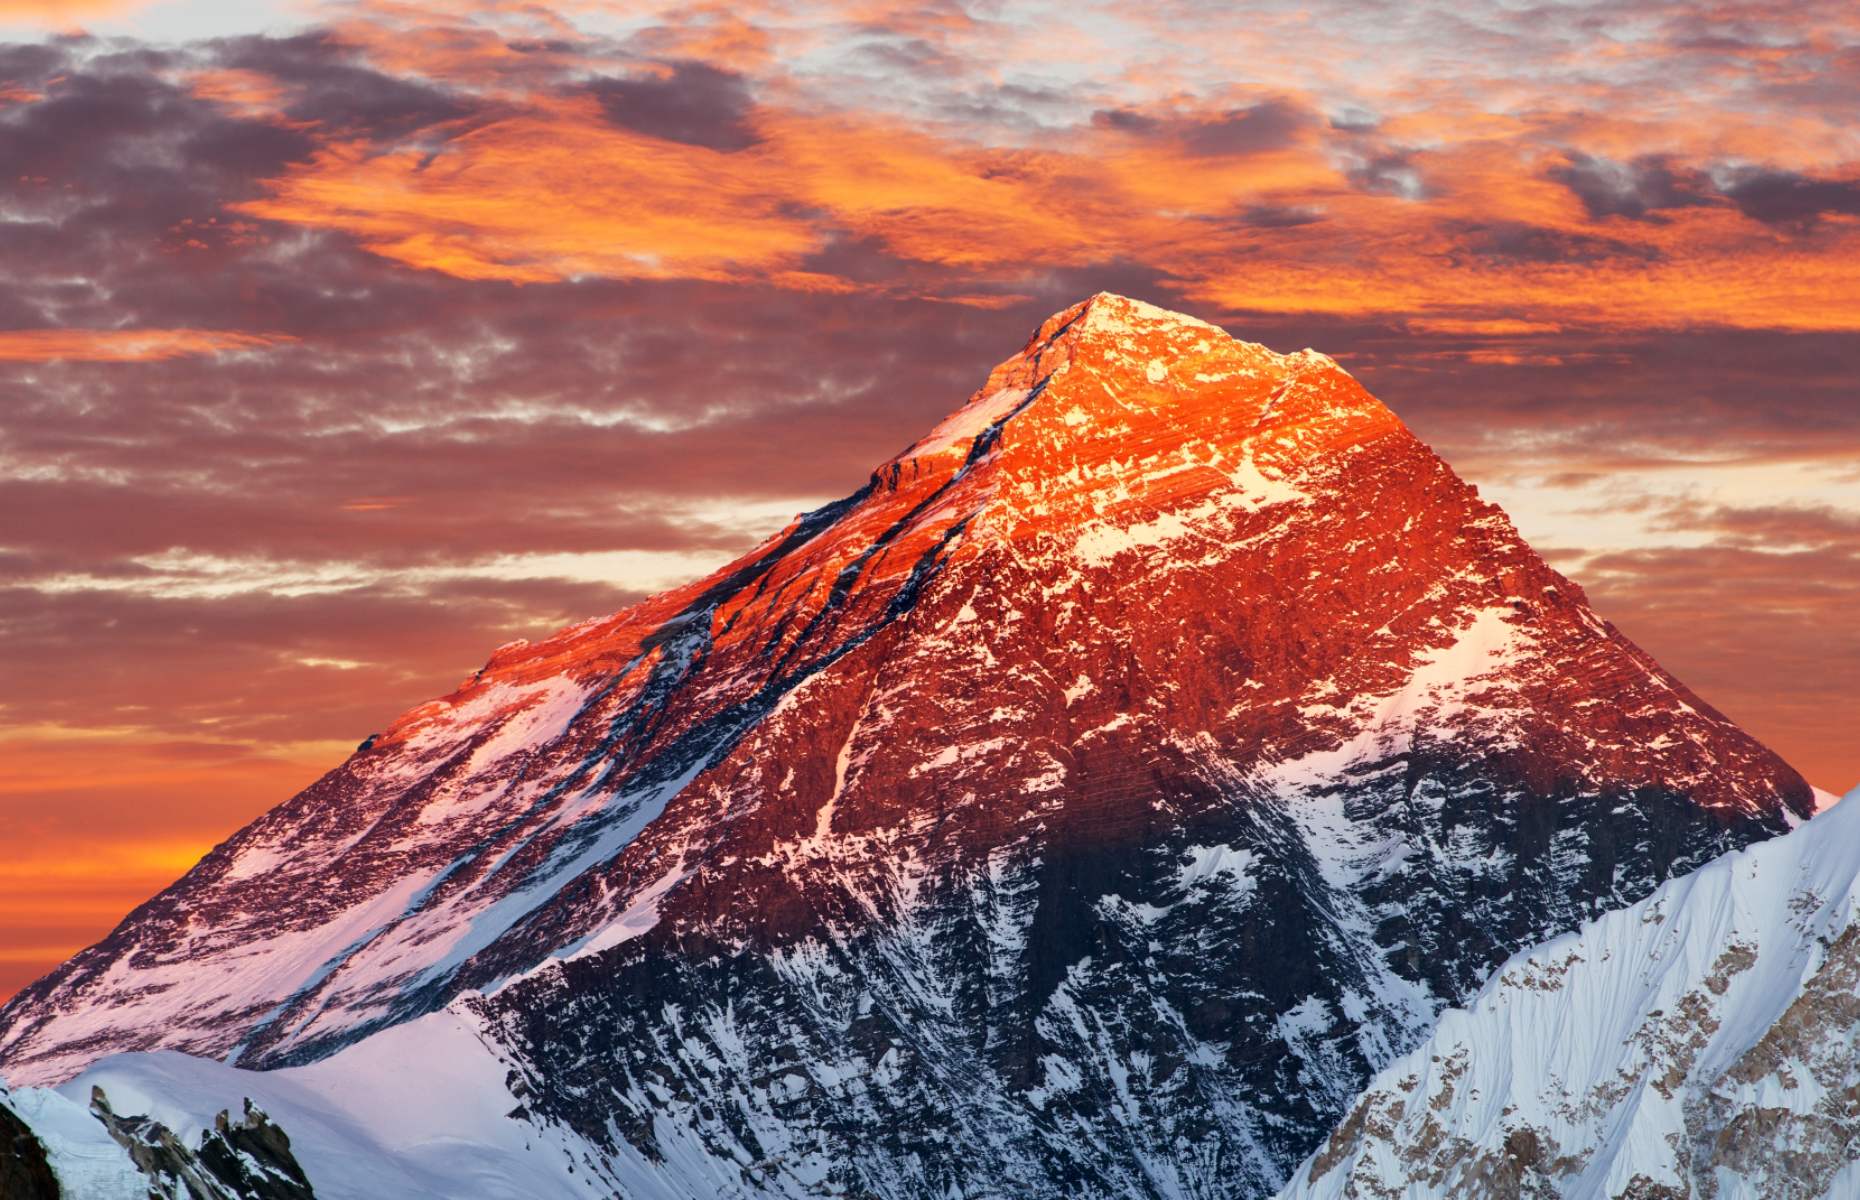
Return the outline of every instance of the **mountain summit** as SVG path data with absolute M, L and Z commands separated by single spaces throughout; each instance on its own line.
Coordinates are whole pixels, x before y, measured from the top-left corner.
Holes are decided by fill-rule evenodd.
M 444 1011 L 497 1058 L 519 1121 L 577 1145 L 574 1186 L 645 1195 L 1254 1196 L 1278 1187 L 1370 1079 L 1516 949 L 1644 896 L 1671 875 L 1788 828 L 1813 808 L 1807 783 L 1630 644 L 1385 407 L 1321 353 L 1276 354 L 1200 321 L 1102 294 L 1055 315 L 962 407 L 843 500 L 807 515 L 714 576 L 539 642 L 507 645 L 453 694 L 407 713 L 314 786 L 242 830 L 122 925 L 0 1011 L 0 1069 L 12 1083 L 65 1079 L 107 1053 L 167 1047 L 264 1069 L 366 1053 L 384 1031 Z

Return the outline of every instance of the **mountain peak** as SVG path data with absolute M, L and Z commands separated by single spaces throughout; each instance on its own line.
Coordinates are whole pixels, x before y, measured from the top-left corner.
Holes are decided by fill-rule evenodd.
M 972 466 L 981 450 L 1010 457 L 1018 447 L 1060 470 L 1070 469 L 1069 451 L 1100 443 L 1104 451 L 1167 446 L 1203 457 L 1253 458 L 1261 453 L 1284 464 L 1354 437 L 1378 436 L 1400 426 L 1393 415 L 1329 357 L 1309 349 L 1286 355 L 1234 337 L 1216 324 L 1103 291 L 1046 318 L 1019 352 L 994 368 L 983 387 L 932 431 L 879 470 L 880 475 L 917 472 L 939 457 Z
M 65 1078 L 105 1052 L 166 1047 L 267 1068 L 394 1045 L 380 1034 L 446 1008 L 524 1092 L 490 1108 L 572 1134 L 578 1174 L 607 1194 L 708 1194 L 755 1162 L 780 1194 L 1252 1196 L 1277 1188 L 1373 1072 L 1516 949 L 1807 814 L 1808 785 L 1603 622 L 1515 529 L 1344 371 L 1318 354 L 1281 355 L 1128 298 L 1098 295 L 1053 317 L 965 406 L 846 499 L 809 514 L 713 576 L 497 656 L 454 694 L 410 712 L 322 780 L 230 839 L 111 934 L 0 1011 L 0 1066 L 15 1082 Z
M 1116 293 L 1100 291 L 1049 319 L 1048 323 L 1076 319 L 1082 330 L 1120 334 L 1161 326 L 1185 327 L 1207 332 L 1226 333 L 1217 326 L 1190 315 Z
M 1331 358 L 1309 348 L 1288 354 L 1277 353 L 1261 344 L 1238 339 L 1222 327 L 1194 316 L 1116 293 L 1101 291 L 1047 318 L 1029 340 L 1027 350 L 1057 341 L 1108 340 L 1125 344 L 1152 346 L 1166 353 L 1192 347 L 1233 345 L 1244 349 L 1250 357 L 1277 362 L 1335 366 Z

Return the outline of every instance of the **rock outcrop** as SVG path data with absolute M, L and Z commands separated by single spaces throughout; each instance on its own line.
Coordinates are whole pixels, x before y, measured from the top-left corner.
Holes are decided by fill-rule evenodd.
M 10 1200 L 59 1200 L 63 1192 L 50 1165 L 45 1147 L 25 1122 L 6 1104 L 4 1091 L 0 1091 L 0 1196 Z
M 289 1137 L 248 1099 L 237 1122 L 221 1110 L 212 1128 L 202 1133 L 197 1147 L 191 1148 L 162 1123 L 147 1116 L 117 1115 L 102 1088 L 92 1088 L 91 1111 L 147 1180 L 151 1200 L 315 1200 L 313 1188 L 291 1151 Z

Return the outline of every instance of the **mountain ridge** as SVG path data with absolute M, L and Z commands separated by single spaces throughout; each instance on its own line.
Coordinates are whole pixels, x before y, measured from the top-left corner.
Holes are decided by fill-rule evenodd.
M 1265 1195 L 1315 1144 L 1369 1076 L 1510 953 L 1734 847 L 1781 832 L 1813 810 L 1807 784 L 1596 616 L 1581 593 L 1347 373 L 1315 351 L 1281 356 L 1174 313 L 1103 294 L 1055 315 L 951 417 L 876 470 L 859 493 L 800 518 L 734 564 L 613 616 L 500 650 L 454 694 L 409 711 L 322 780 L 232 838 L 114 933 L 0 1010 L 0 1070 L 24 1082 L 65 1078 L 103 1054 L 168 1047 L 262 1068 L 313 1062 L 441 1009 L 469 1020 L 508 1057 L 532 1119 L 572 1132 L 596 1163 L 705 1153 L 745 1171 L 775 1154 L 814 1164 L 775 1191 L 849 1185 L 896 1197 L 994 1188 L 1030 1195 Z
M 1860 1184 L 1860 1107 L 1855 1104 L 1860 970 L 1860 787 L 1789 835 L 1726 856 L 1624 908 L 1522 953 L 1503 965 L 1466 1007 L 1447 1011 L 1426 1043 L 1381 1072 L 1322 1147 L 1295 1174 L 1279 1200 L 1398 1195 L 1414 1200 L 1461 1195 L 1630 1198 L 1699 1195 L 1727 1199 L 1849 1197 Z

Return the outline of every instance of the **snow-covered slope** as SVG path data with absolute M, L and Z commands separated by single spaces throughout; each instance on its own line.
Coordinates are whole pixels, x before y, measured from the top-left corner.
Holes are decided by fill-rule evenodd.
M 239 1113 L 251 1099 L 283 1129 L 320 1200 L 533 1200 L 612 1196 L 612 1190 L 577 1160 L 579 1141 L 510 1116 L 522 1103 L 508 1091 L 508 1069 L 466 1020 L 440 1012 L 396 1027 L 321 1062 L 298 1068 L 258 1073 L 171 1051 L 114 1055 L 57 1088 L 23 1088 L 0 1097 L 32 1125 L 67 1195 L 82 1200 L 147 1200 L 150 1181 L 91 1111 L 93 1088 L 100 1088 L 115 1112 L 158 1120 L 186 1146 L 196 1145 L 221 1112 Z M 661 1200 L 651 1173 L 641 1172 L 642 1189 L 627 1187 L 628 1200 Z
M 0 1070 L 17 1082 L 63 1081 L 106 1054 L 168 1048 L 267 1069 L 314 1062 L 438 1011 L 480 1031 L 523 1094 L 524 1121 L 572 1137 L 594 1170 L 639 1188 L 638 1164 L 675 1193 L 711 1194 L 726 1177 L 759 1194 L 1194 1196 L 1267 1194 L 1320 1139 L 1370 1076 L 1509 954 L 1811 813 L 1807 784 L 1622 637 L 1389 411 L 1323 354 L 1277 354 L 1182 315 L 1101 295 L 1055 315 L 950 418 L 887 463 L 852 497 L 807 516 L 715 576 L 538 643 L 507 646 L 453 694 L 406 714 L 317 784 L 239 833 L 113 933 L 0 1010 Z
M 1511 959 L 1465 1008 L 1447 1011 L 1429 1040 L 1385 1069 L 1281 1194 L 1283 1200 L 1444 1200 L 1449 1197 L 1710 1198 L 1717 1200 L 1849 1200 L 1860 1195 L 1860 788 L 1791 834 L 1723 858 L 1627 907 Z

